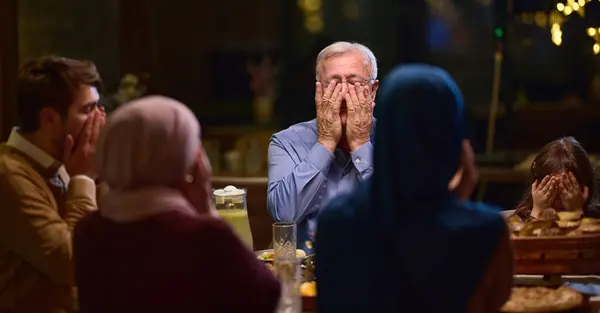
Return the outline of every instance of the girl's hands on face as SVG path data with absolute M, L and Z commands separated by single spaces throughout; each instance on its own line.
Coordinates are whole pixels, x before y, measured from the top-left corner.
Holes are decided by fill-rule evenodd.
M 560 174 L 558 182 L 559 186 L 559 192 L 562 204 L 565 209 L 571 211 L 582 211 L 586 201 L 587 201 L 589 194 L 589 190 L 587 186 L 581 188 L 578 182 L 572 172 Z
M 533 206 L 531 216 L 535 218 L 539 218 L 544 211 L 551 209 L 557 192 L 557 188 L 558 178 L 547 175 L 541 181 L 536 179 L 531 187 L 531 191 L 533 202 Z

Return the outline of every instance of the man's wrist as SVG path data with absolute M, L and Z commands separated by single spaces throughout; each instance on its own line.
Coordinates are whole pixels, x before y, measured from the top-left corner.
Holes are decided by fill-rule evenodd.
M 89 182 L 96 184 L 95 180 L 91 177 L 87 175 L 83 174 L 78 174 L 70 177 L 71 181 L 80 180 L 85 180 Z
M 355 142 L 351 142 L 348 144 L 351 151 L 353 152 L 357 151 L 357 150 L 368 142 L 369 142 L 369 140 L 365 140 L 363 141 Z
M 98 176 L 92 173 L 77 173 L 69 176 L 72 178 L 77 177 L 85 177 L 92 180 L 92 181 L 96 181 Z
M 329 151 L 332 153 L 334 152 L 337 146 L 337 143 L 330 140 L 327 140 L 319 139 L 318 142 Z

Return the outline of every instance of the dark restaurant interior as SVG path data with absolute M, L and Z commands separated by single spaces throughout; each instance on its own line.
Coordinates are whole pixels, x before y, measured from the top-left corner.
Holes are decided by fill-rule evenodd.
M 445 69 L 454 77 L 464 95 L 469 127 L 468 134 L 476 154 L 479 182 L 471 199 L 497 205 L 507 210 L 514 209 L 531 183 L 530 166 L 535 155 L 546 143 L 564 136 L 574 136 L 588 152 L 597 174 L 600 169 L 600 0 L 559 0 L 270 0 L 174 1 L 164 0 L 1 0 L 0 10 L 0 142 L 7 139 L 15 122 L 16 87 L 19 65 L 46 54 L 94 61 L 104 81 L 101 102 L 109 114 L 123 103 L 145 95 L 160 94 L 176 99 L 188 105 L 202 124 L 202 141 L 212 165 L 214 189 L 232 185 L 248 190 L 248 212 L 256 250 L 269 248 L 273 220 L 267 212 L 267 148 L 271 135 L 296 123 L 315 118 L 314 96 L 315 60 L 320 50 L 335 41 L 359 42 L 369 47 L 378 59 L 380 80 L 397 65 L 407 63 L 429 63 Z

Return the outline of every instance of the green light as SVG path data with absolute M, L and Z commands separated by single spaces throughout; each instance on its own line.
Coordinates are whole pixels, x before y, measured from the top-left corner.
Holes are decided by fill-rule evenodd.
M 494 32 L 497 38 L 498 37 L 502 37 L 504 32 L 503 31 L 501 28 L 496 28 L 494 31 Z

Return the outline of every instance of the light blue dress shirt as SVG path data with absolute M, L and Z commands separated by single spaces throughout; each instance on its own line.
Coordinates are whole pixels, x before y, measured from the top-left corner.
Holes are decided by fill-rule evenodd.
M 268 184 L 267 207 L 273 219 L 278 222 L 296 222 L 298 231 L 297 240 L 298 248 L 312 253 L 313 249 L 312 245 L 319 210 L 325 206 L 329 200 L 341 194 L 350 192 L 357 183 L 370 177 L 373 172 L 373 147 L 371 140 L 355 151 L 350 153 L 350 158 L 338 148 L 332 153 L 317 141 L 317 126 L 316 119 L 294 125 L 272 136 L 268 147 Z M 374 126 L 371 132 L 371 139 L 374 131 Z

